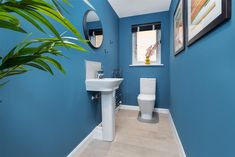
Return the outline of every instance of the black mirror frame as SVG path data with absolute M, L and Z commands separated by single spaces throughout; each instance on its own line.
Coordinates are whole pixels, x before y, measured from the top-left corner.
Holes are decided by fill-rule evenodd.
M 96 47 L 90 42 L 89 37 L 88 33 L 89 34 L 87 27 L 87 23 L 86 18 L 87 20 L 87 14 L 88 16 L 89 12 L 94 11 L 97 15 L 99 17 L 95 10 L 91 9 L 90 9 L 86 11 L 83 17 L 83 30 L 85 37 L 88 42 L 88 43 L 91 47 L 95 49 L 99 49 L 103 44 L 104 40 L 104 36 L 103 34 L 103 39 L 101 45 L 98 47 Z M 103 26 L 101 20 L 100 20 L 102 28 L 103 31 Z

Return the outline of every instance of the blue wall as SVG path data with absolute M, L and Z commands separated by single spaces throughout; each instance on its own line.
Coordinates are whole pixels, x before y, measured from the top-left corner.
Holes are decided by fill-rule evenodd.
M 188 157 L 235 157 L 235 101 L 235 60 L 234 45 L 235 29 L 235 13 L 233 12 L 232 19 L 221 26 L 194 44 L 179 55 L 175 57 L 173 54 L 173 14 L 177 4 L 177 0 L 172 3 L 170 11 L 171 31 L 170 76 L 171 90 L 171 104 L 170 109 L 183 144 Z M 233 4 L 233 10 L 235 9 Z
M 67 72 L 66 76 L 57 71 L 54 76 L 35 70 L 24 75 L 10 78 L 9 84 L 0 90 L 0 98 L 3 102 L 0 105 L 0 157 L 64 157 L 70 153 L 88 134 L 95 126 L 101 122 L 101 115 L 100 104 L 94 103 L 90 101 L 90 96 L 85 89 L 85 70 L 84 59 L 91 60 L 102 61 L 106 76 L 111 76 L 113 68 L 117 68 L 118 38 L 118 18 L 106 0 L 99 1 L 89 0 L 95 6 L 100 17 L 104 28 L 104 43 L 101 48 L 95 51 L 91 49 L 87 46 L 88 51 L 87 53 L 64 49 L 64 53 L 71 59 L 60 59 Z M 25 35 L 1 29 L 0 44 L 0 50 L 2 56 L 17 43 L 26 37 Z M 83 1 L 72 1 L 73 9 L 69 8 L 70 12 L 69 18 L 79 30 L 83 34 L 82 24 L 83 14 L 88 8 Z M 33 29 L 31 25 L 24 25 L 31 30 L 36 37 L 40 34 Z M 61 32 L 65 31 L 56 23 L 54 24 L 59 27 Z M 104 53 L 104 49 L 108 50 L 107 54 Z
M 139 79 L 142 77 L 150 77 L 157 78 L 157 94 L 156 107 L 163 108 L 168 108 L 169 104 L 169 94 L 170 96 L 169 87 L 169 29 L 169 16 L 168 12 L 163 12 L 161 13 L 151 14 L 139 16 L 123 18 L 120 19 L 119 26 L 119 67 L 122 71 L 124 81 L 122 85 L 123 104 L 132 105 L 137 105 L 137 97 L 140 91 L 139 86 Z M 129 67 L 132 63 L 132 38 L 131 25 L 138 24 L 149 23 L 151 22 L 161 22 L 162 26 L 162 63 L 165 66 L 151 67 Z
M 102 28 L 101 23 L 96 21 L 94 22 L 88 22 L 87 24 L 87 28 L 90 29 L 98 29 Z

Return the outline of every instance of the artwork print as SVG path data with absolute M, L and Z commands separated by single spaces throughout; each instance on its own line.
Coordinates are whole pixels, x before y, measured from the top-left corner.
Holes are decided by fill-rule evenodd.
M 230 5 L 230 0 L 188 0 L 188 38 L 189 44 L 193 43 L 195 41 L 205 34 L 224 21 L 228 18 L 229 18 L 230 12 L 231 10 L 229 9 Z
M 174 49 L 175 55 L 179 53 L 183 50 L 185 46 L 184 31 L 185 28 L 183 27 L 185 26 L 184 23 L 184 1 L 182 0 L 180 0 L 178 4 L 178 6 L 175 12 L 174 17 Z

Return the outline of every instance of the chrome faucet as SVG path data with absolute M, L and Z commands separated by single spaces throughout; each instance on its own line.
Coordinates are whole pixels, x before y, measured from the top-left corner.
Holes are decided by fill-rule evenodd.
M 97 73 L 97 78 L 100 79 L 104 78 L 104 72 L 101 68 L 101 70 L 98 70 Z

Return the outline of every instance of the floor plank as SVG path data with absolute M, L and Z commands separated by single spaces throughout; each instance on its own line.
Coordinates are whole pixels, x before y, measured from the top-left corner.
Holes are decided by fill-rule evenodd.
M 116 136 L 114 142 L 106 142 L 97 140 L 93 140 L 82 153 L 79 157 L 180 157 L 178 148 L 176 143 L 175 138 L 170 126 L 169 122 L 169 118 L 167 114 L 159 114 L 159 123 L 155 124 L 145 123 L 140 122 L 137 120 L 138 112 L 136 111 L 124 110 L 119 110 L 116 115 Z

